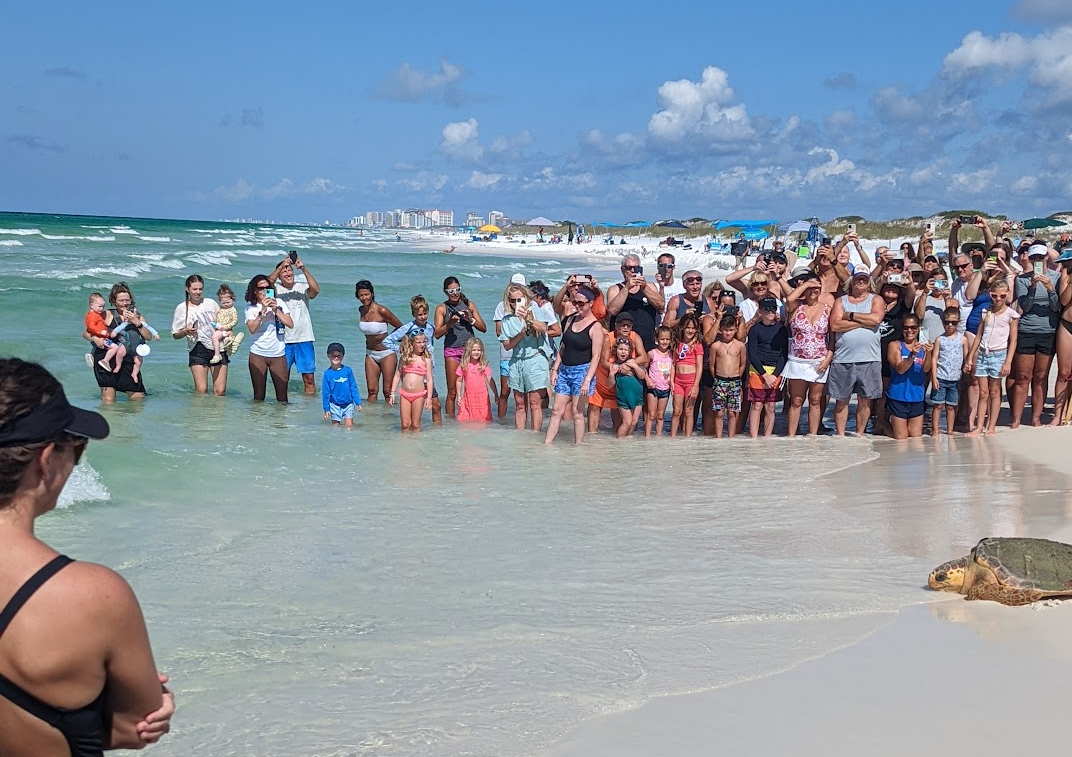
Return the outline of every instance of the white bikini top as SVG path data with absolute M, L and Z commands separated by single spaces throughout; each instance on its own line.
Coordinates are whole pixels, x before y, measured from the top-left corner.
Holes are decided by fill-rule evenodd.
M 360 330 L 365 334 L 370 336 L 388 333 L 390 329 L 388 324 L 384 322 L 368 322 L 360 321 L 359 326 Z

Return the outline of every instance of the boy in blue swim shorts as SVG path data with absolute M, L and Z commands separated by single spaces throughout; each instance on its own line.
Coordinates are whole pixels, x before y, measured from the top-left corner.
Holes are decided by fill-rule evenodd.
M 332 421 L 332 425 L 352 426 L 355 408 L 359 413 L 362 409 L 361 398 L 354 373 L 350 367 L 343 365 L 345 350 L 341 343 L 333 342 L 328 347 L 326 352 L 331 366 L 324 372 L 322 382 L 322 395 L 324 419 Z

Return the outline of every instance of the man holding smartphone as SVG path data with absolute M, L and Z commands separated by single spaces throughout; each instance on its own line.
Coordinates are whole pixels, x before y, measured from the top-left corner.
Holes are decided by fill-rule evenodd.
M 290 251 L 267 278 L 276 289 L 276 299 L 285 302 L 293 320 L 293 327 L 286 328 L 284 336 L 288 377 L 292 366 L 302 375 L 304 392 L 308 395 L 316 395 L 315 374 L 315 352 L 314 337 L 308 303 L 320 293 L 320 286 L 299 258 L 296 251 Z M 305 282 L 295 281 L 295 268 L 304 274 Z
M 610 286 L 607 297 L 607 310 L 612 319 L 612 329 L 616 318 L 621 313 L 629 313 L 633 318 L 635 331 L 643 341 L 645 350 L 649 351 L 655 348 L 655 330 L 665 306 L 663 295 L 658 284 L 645 278 L 640 259 L 635 253 L 624 256 L 621 268 L 624 282 Z

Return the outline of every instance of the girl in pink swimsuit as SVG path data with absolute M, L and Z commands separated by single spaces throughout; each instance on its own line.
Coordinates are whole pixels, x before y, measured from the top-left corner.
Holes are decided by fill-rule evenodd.
M 670 436 L 676 438 L 679 426 L 686 437 L 692 434 L 695 416 L 694 409 L 698 395 L 703 364 L 704 348 L 698 337 L 700 332 L 699 320 L 695 314 L 691 312 L 684 315 L 675 328 L 677 340 L 672 355 L 674 366 L 674 381 L 672 386 L 673 402 L 673 411 Z
M 419 433 L 421 426 L 421 420 L 425 401 L 431 401 L 434 379 L 432 374 L 430 357 L 427 353 L 427 342 L 424 332 L 411 335 L 407 335 L 400 341 L 400 371 L 395 375 L 388 403 L 393 407 L 399 398 L 401 426 L 402 431 L 412 430 Z

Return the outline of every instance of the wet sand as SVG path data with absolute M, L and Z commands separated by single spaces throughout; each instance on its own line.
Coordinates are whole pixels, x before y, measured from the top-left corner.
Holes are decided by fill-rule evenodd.
M 860 755 L 948 754 L 1053 751 L 1065 742 L 1062 725 L 1067 708 L 1067 683 L 1072 672 L 1072 602 L 1015 608 L 931 593 L 924 588 L 926 575 L 918 575 L 921 605 L 904 608 L 892 622 L 859 643 L 775 675 L 702 693 L 653 700 L 635 711 L 609 715 L 583 724 L 544 757 L 639 757 L 708 755 L 716 753 Z M 880 458 L 824 479 L 837 498 L 830 504 L 880 533 L 888 549 L 901 554 L 914 566 L 921 558 L 932 564 L 963 554 L 983 535 L 1044 536 L 1072 542 L 1072 499 L 1062 457 L 1072 441 L 1072 429 L 1022 429 L 987 439 L 926 439 L 909 442 L 875 441 Z M 881 502 L 882 519 L 874 520 L 875 501 Z

